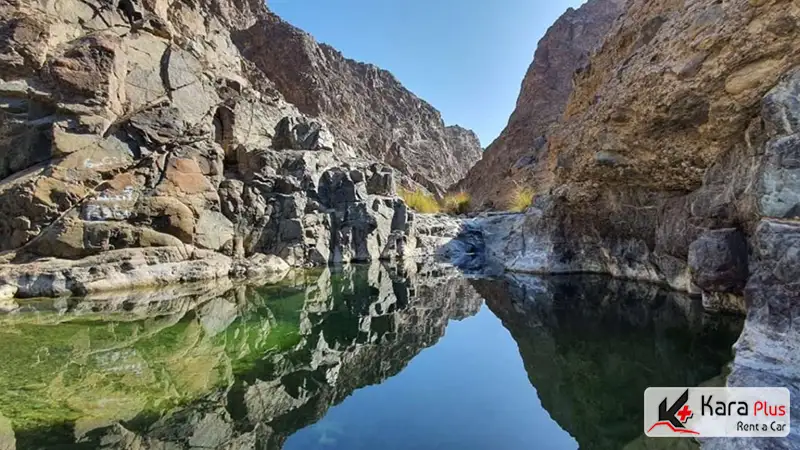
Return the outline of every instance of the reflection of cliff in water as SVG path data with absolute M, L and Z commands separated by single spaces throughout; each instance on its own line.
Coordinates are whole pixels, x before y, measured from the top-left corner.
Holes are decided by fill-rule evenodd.
M 701 305 L 686 296 L 650 285 L 590 275 L 557 277 L 511 276 L 503 280 L 474 280 L 472 284 L 516 340 L 529 378 L 536 389 L 543 405 L 555 420 L 578 441 L 582 449 L 661 448 L 687 448 L 693 440 L 648 440 L 647 444 L 637 438 L 642 434 L 643 420 L 642 404 L 644 389 L 653 386 L 699 386 L 720 375 L 732 357 L 731 346 L 741 330 L 742 323 L 740 319 L 703 314 Z
M 338 272 L 319 271 L 262 287 L 191 286 L 157 294 L 133 294 L 121 297 L 32 304 L 33 311 L 0 318 L 5 332 L 0 388 L 6 388 L 0 410 L 15 431 L 0 429 L 0 448 L 33 448 L 180 449 L 184 448 L 229 449 L 278 448 L 295 431 L 314 422 L 359 387 L 377 383 L 399 372 L 419 351 L 435 343 L 442 336 L 448 321 L 476 314 L 482 302 L 468 283 L 452 270 L 424 270 L 413 274 L 378 266 L 348 268 Z

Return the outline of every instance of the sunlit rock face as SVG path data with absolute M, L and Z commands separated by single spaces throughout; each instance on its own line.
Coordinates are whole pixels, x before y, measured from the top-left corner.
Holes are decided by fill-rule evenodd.
M 512 193 L 519 184 L 529 182 L 535 167 L 546 160 L 550 128 L 562 117 L 573 88 L 573 78 L 576 71 L 584 70 L 591 54 L 603 44 L 606 34 L 623 11 L 625 2 L 621 0 L 590 0 L 577 9 L 569 8 L 548 30 L 538 44 L 531 64 L 523 80 L 515 108 L 506 126 L 497 139 L 488 146 L 482 158 L 458 184 L 456 188 L 471 193 L 475 207 L 502 209 L 507 205 Z
M 434 266 L 409 266 L 403 271 L 375 265 L 334 271 L 327 270 L 298 274 L 267 284 L 217 284 L 187 285 L 169 290 L 77 298 L 64 301 L 41 300 L 24 302 L 14 315 L 1 316 L 4 350 L 0 384 L 6 393 L 0 406 L 0 415 L 8 418 L 0 430 L 0 442 L 16 442 L 17 448 L 48 448 L 79 444 L 94 448 L 122 449 L 139 448 L 278 448 L 292 432 L 319 419 L 329 407 L 341 401 L 356 388 L 379 382 L 399 372 L 421 350 L 439 341 L 449 320 L 475 315 L 482 302 L 470 285 L 453 270 Z
M 602 276 L 545 276 L 513 275 L 497 280 L 474 280 L 472 284 L 517 342 L 529 378 L 543 405 L 558 424 L 575 438 L 582 449 L 661 448 L 698 448 L 692 440 L 662 440 L 663 447 L 652 447 L 641 438 L 643 418 L 641 406 L 644 389 L 654 386 L 678 386 L 719 385 L 724 382 L 723 371 L 732 357 L 730 345 L 741 330 L 742 319 L 706 314 L 697 299 L 652 285 L 627 282 Z
M 295 34 L 321 52 L 314 40 L 273 16 L 262 2 L 233 1 L 181 3 L 147 0 L 138 5 L 142 18 L 131 26 L 115 4 L 62 0 L 45 4 L 25 0 L 0 4 L 0 251 L 0 281 L 3 297 L 75 294 L 218 278 L 247 271 L 245 260 L 271 254 L 294 266 L 405 259 L 416 254 L 413 216 L 394 189 L 400 184 L 419 186 L 414 179 L 439 193 L 480 157 L 480 147 L 472 131 L 444 126 L 438 112 L 405 89 L 388 72 L 349 62 L 328 47 L 323 47 L 337 63 L 322 70 L 328 83 L 315 89 L 295 85 L 308 96 L 301 99 L 287 87 L 287 80 L 316 80 L 300 59 L 263 59 L 296 43 Z M 326 105 L 346 91 L 339 87 L 357 82 L 360 90 L 326 111 L 308 109 L 308 101 Z M 248 30 L 262 30 L 266 22 L 294 31 L 268 34 L 268 43 L 246 38 Z M 345 117 L 341 112 L 352 102 L 359 113 Z M 275 272 L 283 265 L 273 259 Z M 262 266 L 263 258 L 249 265 Z
M 800 7 L 794 2 L 733 0 L 724 2 L 632 0 L 627 3 L 584 68 L 576 73 L 562 116 L 549 128 L 545 141 L 521 150 L 531 164 L 517 181 L 539 193 L 527 213 L 476 220 L 473 228 L 483 228 L 485 260 L 503 269 L 524 272 L 593 272 L 660 283 L 700 296 L 708 310 L 748 315 L 730 382 L 734 385 L 760 385 L 768 382 L 796 387 L 798 339 L 791 324 L 799 299 L 796 278 L 798 211 L 797 136 L 800 92 L 798 82 Z M 539 134 L 535 124 L 530 125 L 531 136 Z M 792 435 L 791 445 L 798 446 L 798 435 Z
M 476 133 L 458 126 L 445 126 L 439 111 L 404 88 L 392 74 L 373 65 L 350 60 L 330 46 L 317 43 L 313 37 L 285 22 L 271 13 L 250 27 L 233 34 L 244 55 L 269 77 L 285 98 L 305 114 L 323 118 L 329 123 L 340 142 L 354 152 L 388 163 L 433 192 L 440 193 L 461 179 L 481 157 L 482 150 Z

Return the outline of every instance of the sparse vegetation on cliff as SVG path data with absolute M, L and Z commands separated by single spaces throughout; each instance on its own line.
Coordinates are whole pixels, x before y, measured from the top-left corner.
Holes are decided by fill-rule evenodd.
M 516 212 L 521 212 L 527 209 L 532 203 L 535 197 L 535 192 L 532 188 L 520 186 L 517 186 L 511 196 L 509 202 L 507 209 Z
M 441 207 L 433 195 L 425 192 L 419 189 L 414 190 L 410 190 L 403 188 L 399 188 L 398 193 L 403 199 L 409 207 L 421 213 L 437 213 L 441 211 Z
M 460 192 L 447 195 L 440 200 L 438 200 L 431 194 L 420 189 L 412 190 L 403 188 L 399 188 L 398 193 L 403 199 L 409 207 L 420 213 L 431 214 L 442 212 L 453 215 L 465 214 L 471 210 L 471 196 L 465 192 Z
M 447 213 L 456 215 L 465 214 L 471 210 L 471 198 L 469 194 L 462 191 L 445 196 L 441 202 L 442 209 Z

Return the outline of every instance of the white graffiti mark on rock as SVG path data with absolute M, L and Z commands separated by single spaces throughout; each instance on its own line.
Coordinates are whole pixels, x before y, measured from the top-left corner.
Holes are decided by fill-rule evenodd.
M 116 220 L 126 220 L 133 214 L 132 206 L 135 201 L 136 195 L 135 189 L 131 186 L 127 186 L 121 192 L 113 194 L 105 193 L 98 194 L 83 207 L 83 220 L 95 221 Z
M 84 162 L 84 168 L 89 169 L 96 169 L 106 167 L 119 165 L 121 163 L 121 159 L 116 157 L 109 157 L 107 156 L 97 161 L 90 159 L 86 159 Z

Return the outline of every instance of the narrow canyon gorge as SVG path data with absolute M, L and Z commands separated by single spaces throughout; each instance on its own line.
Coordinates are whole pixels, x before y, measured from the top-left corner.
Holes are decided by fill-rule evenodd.
M 123 10 L 102 0 L 0 0 L 0 309 L 14 313 L 30 298 L 100 295 L 104 292 L 191 283 L 279 278 L 296 269 L 378 262 L 401 272 L 428 262 L 507 280 L 515 296 L 475 281 L 463 306 L 449 293 L 432 335 L 440 335 L 451 311 L 477 311 L 476 289 L 516 337 L 530 335 L 525 322 L 546 315 L 534 307 L 536 284 L 517 280 L 525 274 L 591 274 L 647 283 L 701 299 L 703 310 L 717 317 L 747 316 L 726 381 L 729 386 L 783 386 L 800 395 L 800 333 L 793 320 L 800 316 L 800 3 L 796 0 L 594 0 L 566 11 L 542 37 L 505 130 L 484 151 L 475 132 L 445 122 L 435 108 L 408 90 L 388 71 L 350 59 L 275 15 L 261 0 L 140 0 L 141 20 L 127 20 Z M 460 191 L 469 194 L 474 212 L 460 216 L 418 213 L 402 198 L 402 192 L 419 191 L 436 198 Z M 783 440 L 703 439 L 708 449 L 800 449 L 800 429 Z M 533 191 L 533 202 L 521 213 L 506 212 L 510 194 L 522 187 Z M 120 426 L 106 433 L 139 445 L 143 437 Z M 540 360 L 545 351 L 520 347 L 529 360 Z M 526 305 L 516 318 L 508 297 Z M 799 404 L 791 409 L 792 419 L 800 417 Z M 217 392 L 209 404 L 225 403 Z

